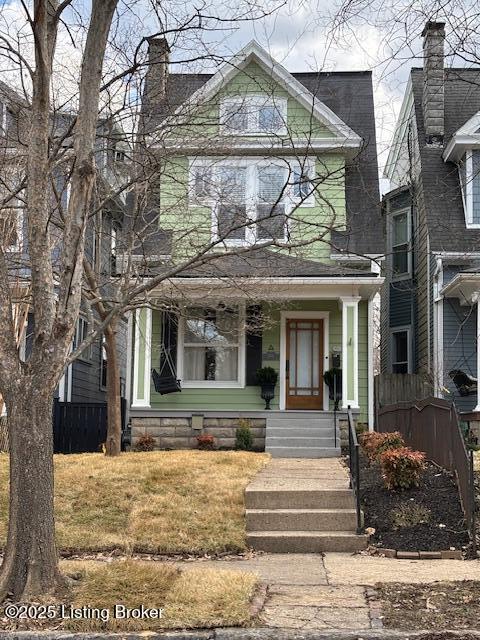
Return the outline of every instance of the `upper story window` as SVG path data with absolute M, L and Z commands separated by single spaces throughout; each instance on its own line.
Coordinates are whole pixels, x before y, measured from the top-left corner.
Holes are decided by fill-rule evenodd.
M 392 338 L 392 373 L 399 373 L 406 374 L 411 372 L 411 357 L 410 334 L 410 327 L 403 327 L 393 330 L 391 334 Z
M 21 251 L 23 235 L 22 231 L 23 217 L 22 210 L 19 205 L 18 200 L 14 199 L 8 205 L 0 210 L 0 243 L 4 251 L 15 252 Z
M 89 324 L 87 319 L 83 316 L 79 316 L 77 322 L 76 328 L 73 341 L 73 348 L 74 352 L 87 338 L 89 333 Z M 91 361 L 92 353 L 92 345 L 90 345 L 84 349 L 78 358 L 87 362 Z
M 228 245 L 252 244 L 258 241 L 267 240 L 285 241 L 288 233 L 288 215 L 296 206 L 311 206 L 315 204 L 314 159 L 304 160 L 301 165 L 297 159 L 276 160 L 251 158 L 234 158 L 218 160 L 192 160 L 190 181 L 191 187 L 190 199 L 192 205 L 208 206 L 212 212 L 212 240 L 224 242 Z
M 247 95 L 223 99 L 220 108 L 220 120 L 222 132 L 227 134 L 246 135 L 284 134 L 288 131 L 286 125 L 287 119 L 287 98 L 276 98 L 264 96 Z
M 467 228 L 480 228 L 480 150 L 468 150 L 465 155 L 459 163 L 459 174 L 463 200 L 466 224 Z
M 391 214 L 390 221 L 390 249 L 392 257 L 392 279 L 400 279 L 409 277 L 411 273 L 411 212 L 409 208 Z
M 6 103 L 0 102 L 0 134 L 6 135 L 12 125 L 14 120 L 14 116 L 13 112 Z

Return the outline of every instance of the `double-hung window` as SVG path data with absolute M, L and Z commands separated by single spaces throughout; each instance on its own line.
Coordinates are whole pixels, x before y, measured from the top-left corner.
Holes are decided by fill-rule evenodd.
M 473 150 L 468 150 L 459 164 L 459 174 L 465 214 L 466 228 L 480 228 L 480 149 Z
M 79 316 L 74 336 L 73 343 L 73 350 L 75 351 L 84 341 L 88 337 L 89 329 L 89 324 L 86 318 Z M 84 361 L 90 361 L 92 356 L 92 345 L 90 345 L 84 349 L 78 358 Z
M 21 250 L 23 236 L 22 231 L 23 216 L 19 201 L 13 198 L 8 205 L 0 210 L 0 244 L 5 251 L 16 252 Z
M 410 215 L 410 208 L 391 214 L 391 241 L 392 263 L 392 276 L 396 279 L 408 277 L 411 272 L 411 238 Z
M 287 98 L 245 94 L 247 95 L 225 98 L 220 105 L 220 120 L 222 133 L 229 135 L 285 135 L 287 131 Z
M 307 159 L 301 164 L 295 159 L 274 160 L 265 158 L 251 158 L 205 159 L 192 159 L 190 166 L 190 205 L 212 208 L 212 240 L 230 245 L 253 244 L 258 241 L 273 240 L 283 242 L 286 238 L 289 213 L 297 206 L 314 206 L 313 160 Z
M 217 385 L 230 387 L 243 386 L 244 382 L 244 309 L 237 307 L 219 307 L 211 308 L 198 307 L 188 309 L 180 324 L 180 334 L 179 373 L 183 385 L 192 387 Z
M 392 331 L 392 372 L 406 374 L 411 372 L 410 361 L 411 360 L 410 353 L 411 350 L 410 345 L 410 332 L 409 328 L 400 328 Z

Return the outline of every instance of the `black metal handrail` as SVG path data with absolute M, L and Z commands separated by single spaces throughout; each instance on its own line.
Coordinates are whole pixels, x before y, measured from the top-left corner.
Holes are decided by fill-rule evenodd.
M 359 445 L 350 406 L 349 405 L 347 410 L 348 426 L 349 448 L 350 486 L 354 493 L 357 522 L 357 534 L 363 533 L 363 520 L 360 499 L 360 473 L 359 450 Z

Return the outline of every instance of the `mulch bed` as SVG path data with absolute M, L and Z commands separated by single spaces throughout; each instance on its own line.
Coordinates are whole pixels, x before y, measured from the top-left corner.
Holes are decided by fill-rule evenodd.
M 377 464 L 369 465 L 367 459 L 361 455 L 361 496 L 365 519 L 365 527 L 375 528 L 375 533 L 371 538 L 371 542 L 378 547 L 407 551 L 439 551 L 452 549 L 466 550 L 469 544 L 469 539 L 461 506 L 457 487 L 452 474 L 431 463 L 427 465 L 419 487 L 405 491 L 391 491 L 384 488 L 381 470 Z
M 480 615 L 480 582 L 474 581 L 464 581 L 460 582 L 439 582 L 431 584 L 415 584 L 383 583 L 376 586 L 382 605 L 384 627 L 405 630 L 421 630 L 425 629 L 444 630 L 476 629 Z

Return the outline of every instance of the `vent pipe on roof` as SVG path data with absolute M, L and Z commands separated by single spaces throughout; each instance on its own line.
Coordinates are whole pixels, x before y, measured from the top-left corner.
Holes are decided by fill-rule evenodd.
M 445 22 L 427 22 L 422 33 L 423 39 L 424 71 L 423 98 L 422 103 L 426 141 L 426 145 L 442 146 L 444 135 L 444 56 Z

